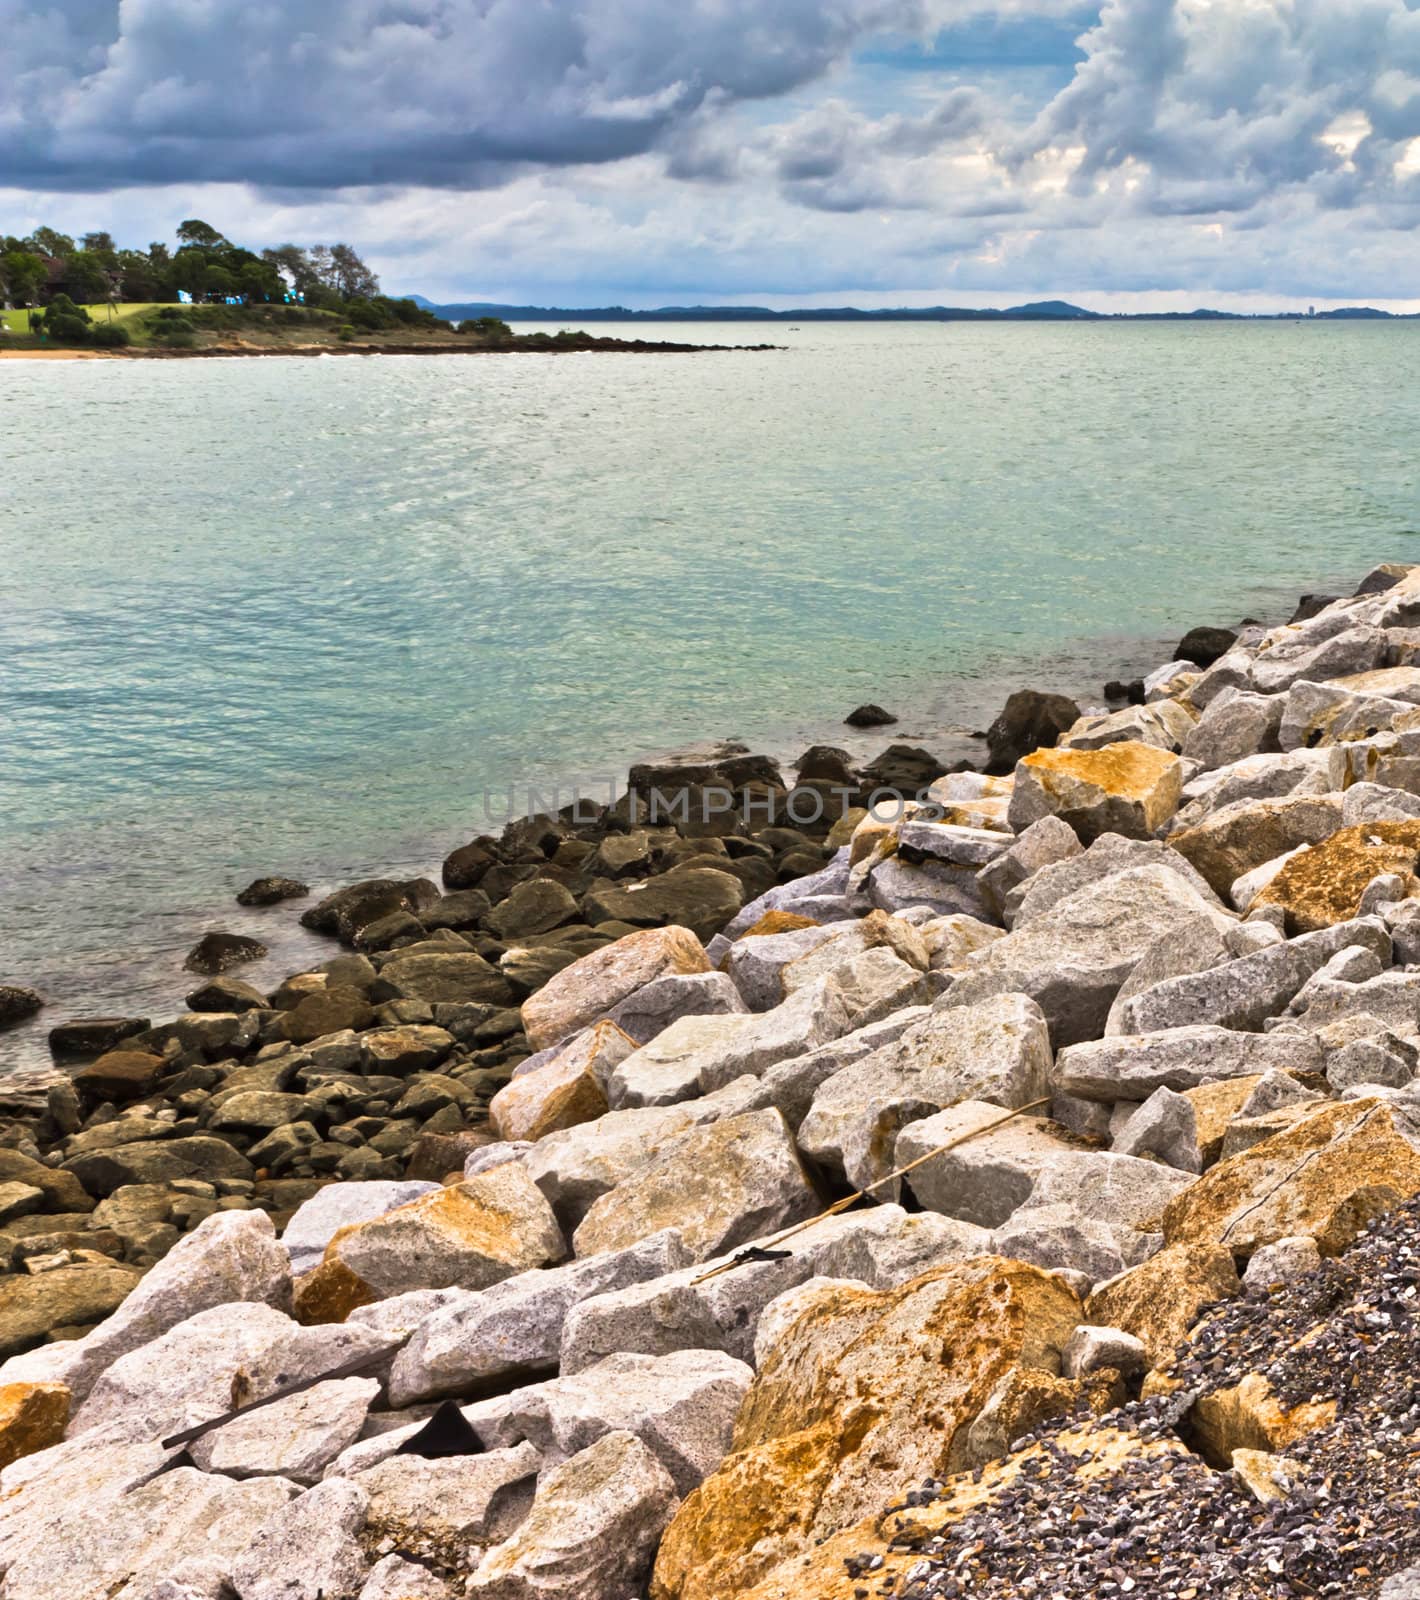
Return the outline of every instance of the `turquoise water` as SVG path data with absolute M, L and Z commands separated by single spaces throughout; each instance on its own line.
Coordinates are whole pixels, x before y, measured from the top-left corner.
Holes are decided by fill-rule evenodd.
M 275 947 L 257 982 L 304 957 L 291 908 L 243 916 L 229 896 L 257 872 L 285 871 L 316 881 L 422 867 L 485 825 L 483 794 L 617 772 L 647 749 L 732 732 L 782 749 L 830 734 L 849 707 L 871 697 L 906 713 L 899 733 L 945 745 L 986 718 L 1006 687 L 1042 674 L 1090 690 L 1108 665 L 1144 667 L 1188 624 L 1284 611 L 1292 597 L 1420 549 L 1415 441 L 1420 435 L 1420 325 L 825 325 L 657 330 L 650 337 L 783 343 L 775 353 L 0 364 L 5 456 L 0 571 L 0 979 L 34 984 L 54 999 L 45 1023 L 76 1013 L 173 1010 L 184 993 L 180 957 L 207 926 L 262 927 Z M 0 1063 L 36 1060 L 35 1033 L 0 1038 Z

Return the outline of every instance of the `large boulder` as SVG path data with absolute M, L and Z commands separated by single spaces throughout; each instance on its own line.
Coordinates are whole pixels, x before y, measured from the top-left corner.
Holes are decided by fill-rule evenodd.
M 543 1049 L 592 1023 L 647 984 L 668 975 L 711 971 L 701 940 L 686 928 L 674 926 L 644 929 L 580 958 L 556 974 L 522 1005 L 523 1028 L 534 1050 Z
M 70 1157 L 62 1164 L 65 1171 L 72 1174 L 90 1195 L 105 1197 L 124 1185 L 163 1183 L 190 1178 L 210 1181 L 217 1178 L 252 1179 L 253 1165 L 227 1141 L 206 1135 L 167 1139 L 140 1139 L 126 1144 L 91 1150 Z
M 1231 1251 L 1222 1244 L 1203 1243 L 1171 1245 L 1143 1263 L 1095 1288 L 1084 1309 L 1091 1320 L 1126 1330 L 1143 1341 L 1152 1365 L 1158 1365 L 1171 1357 L 1200 1313 L 1210 1305 L 1242 1292 Z
M 606 1435 L 539 1479 L 531 1512 L 510 1538 L 488 1551 L 468 1581 L 465 1593 L 491 1600 L 619 1600 L 642 1591 L 659 1538 L 678 1505 L 673 1482 L 653 1453 L 631 1432 L 619 1430 Z
M 705 1259 L 812 1215 L 818 1204 L 815 1191 L 800 1162 L 792 1134 L 778 1110 L 765 1110 L 722 1120 L 687 1134 L 646 1169 L 629 1178 L 594 1203 L 575 1232 L 574 1247 L 579 1257 L 623 1249 L 666 1228 L 676 1229 L 695 1259 Z
M 354 1600 L 364 1582 L 369 1563 L 359 1542 L 368 1515 L 368 1497 L 358 1486 L 341 1478 L 317 1485 L 273 1514 L 234 1565 L 229 1582 L 240 1600 Z
M 608 1109 L 606 1087 L 616 1067 L 636 1050 L 635 1041 L 611 1021 L 600 1022 L 574 1036 L 531 1071 L 514 1076 L 489 1102 L 489 1119 L 499 1139 L 534 1141 L 551 1132 L 596 1119 Z
M 1273 1070 L 1320 1072 L 1323 1068 L 1322 1047 L 1312 1038 L 1238 1032 L 1223 1026 L 1180 1026 L 1146 1034 L 1122 1034 L 1069 1047 L 1057 1057 L 1051 1079 L 1060 1092 L 1100 1102 L 1144 1101 L 1161 1088 L 1179 1092 L 1219 1079 L 1247 1077 Z
M 888 1293 L 845 1287 L 815 1296 L 767 1352 L 737 1420 L 731 1456 L 687 1500 L 666 1533 L 658 1558 L 652 1591 L 668 1600 L 716 1600 L 746 1591 L 778 1564 L 811 1549 L 817 1541 L 897 1501 L 904 1487 L 977 1463 L 967 1435 L 998 1385 L 1020 1371 L 1058 1378 L 1061 1351 L 1079 1320 L 1079 1302 L 1060 1280 L 1020 1263 L 986 1257 L 926 1274 Z
M 1189 861 L 1220 896 L 1227 896 L 1235 880 L 1303 844 L 1316 844 L 1340 827 L 1342 800 L 1340 794 L 1303 794 L 1276 799 L 1239 801 L 1210 812 L 1200 823 L 1171 834 L 1169 844 Z
M 1172 817 L 1181 799 L 1182 762 L 1171 752 L 1137 742 L 1120 742 L 1095 750 L 1059 749 L 1038 751 L 1018 762 L 1009 813 L 1012 827 L 1020 831 L 1047 816 L 1059 816 L 1087 843 L 1107 832 L 1145 839 Z
M 304 1273 L 319 1264 L 331 1239 L 344 1227 L 380 1216 L 439 1188 L 436 1182 L 424 1180 L 367 1180 L 326 1185 L 297 1208 L 282 1233 L 281 1242 L 290 1257 L 291 1271 L 296 1274 Z
M 605 883 L 592 888 L 583 899 L 583 914 L 592 923 L 614 921 L 640 928 L 679 925 L 706 940 L 721 930 L 743 905 L 744 889 L 740 879 L 729 872 L 706 866 L 685 865 L 638 882 Z
M 1034 1001 L 1020 994 L 1004 994 L 973 1005 L 932 1011 L 897 1038 L 828 1078 L 818 1090 L 797 1135 L 801 1148 L 814 1159 L 858 1188 L 884 1177 L 892 1169 L 894 1144 L 900 1128 L 964 1099 L 989 1100 L 1004 1108 L 1022 1107 L 1048 1094 L 1051 1053 L 1045 1017 Z
M 191 1444 L 188 1452 L 199 1469 L 238 1479 L 274 1474 L 308 1487 L 318 1482 L 327 1464 L 358 1438 L 370 1407 L 381 1391 L 377 1378 L 356 1376 L 322 1382 L 205 1433 Z
M 1022 690 L 1011 693 L 1001 712 L 987 729 L 988 771 L 997 774 L 1010 774 L 1018 761 L 1035 750 L 1053 746 L 1057 740 L 1079 717 L 1079 706 L 1067 697 L 1033 690 Z
M 381 999 L 405 999 L 431 1003 L 483 1003 L 502 1005 L 509 1003 L 511 992 L 503 975 L 474 951 L 450 950 L 446 952 L 422 951 L 398 952 L 381 966 L 375 997 Z
M 1047 1017 L 1056 1048 L 1102 1035 L 1115 995 L 1148 945 L 1177 925 L 1181 917 L 1202 915 L 1224 931 L 1235 920 L 1179 873 L 1162 864 L 1126 869 L 1085 885 L 1014 927 L 1007 936 L 972 955 L 944 999 L 947 1005 L 971 1005 L 1005 992 L 1030 995 Z M 1049 871 L 1068 871 L 1076 863 L 1066 862 Z
M 1420 1191 L 1420 1156 L 1412 1127 L 1398 1110 L 1376 1099 L 1360 1099 L 1340 1104 L 1324 1104 L 1277 1133 L 1213 1167 L 1193 1187 L 1172 1200 L 1162 1215 L 1167 1244 L 1222 1244 L 1242 1258 L 1282 1238 L 1305 1235 L 1315 1239 L 1324 1254 L 1340 1254 L 1374 1216 Z
M 1252 905 L 1277 905 L 1285 912 L 1288 930 L 1295 933 L 1312 931 L 1357 917 L 1366 886 L 1377 876 L 1394 873 L 1402 876 L 1407 897 L 1420 892 L 1415 869 L 1420 855 L 1420 821 L 1377 821 L 1340 829 L 1308 849 L 1294 853 L 1254 898 Z

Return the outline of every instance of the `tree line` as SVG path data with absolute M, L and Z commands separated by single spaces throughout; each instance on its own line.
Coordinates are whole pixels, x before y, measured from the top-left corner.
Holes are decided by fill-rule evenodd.
M 316 309 L 342 310 L 352 302 L 374 303 L 379 296 L 379 280 L 349 243 L 304 247 L 288 243 L 256 252 L 230 241 L 218 229 L 199 219 L 187 219 L 178 227 L 176 248 L 157 241 L 142 249 L 120 248 L 106 230 L 74 237 L 43 226 L 24 237 L 0 236 L 0 302 L 12 308 L 46 307 L 59 295 L 77 304 L 108 302 L 177 302 L 184 294 L 194 302 L 280 303 L 297 300 Z

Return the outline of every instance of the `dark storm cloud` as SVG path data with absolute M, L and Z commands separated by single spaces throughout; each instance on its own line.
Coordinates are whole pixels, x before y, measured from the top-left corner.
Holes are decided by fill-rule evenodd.
M 643 152 L 712 99 L 724 104 L 781 95 L 822 75 L 868 33 L 922 28 L 928 0 L 360 0 L 124 0 L 123 6 L 68 0 L 45 11 L 26 0 L 0 0 L 0 182 L 42 189 L 228 180 L 310 190 L 384 183 L 481 188 L 533 167 L 605 163 Z

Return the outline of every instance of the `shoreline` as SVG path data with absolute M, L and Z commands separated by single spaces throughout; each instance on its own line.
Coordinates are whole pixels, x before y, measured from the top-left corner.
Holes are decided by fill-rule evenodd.
M 1049 652 L 989 659 L 980 670 L 932 684 L 920 683 L 903 696 L 883 688 L 882 698 L 899 716 L 893 725 L 861 731 L 823 713 L 752 733 L 706 734 L 706 741 L 743 738 L 790 773 L 803 751 L 825 744 L 845 749 L 852 765 L 861 767 L 897 743 L 927 749 L 945 765 L 981 760 L 986 745 L 978 737 L 1014 690 L 1027 686 L 1073 698 L 1083 710 L 1117 708 L 1102 695 L 1107 679 L 1138 677 L 1165 658 L 1167 642 L 1156 636 L 1086 636 Z M 230 899 L 238 886 L 233 880 L 225 897 L 175 898 L 149 909 L 149 918 L 181 923 L 184 939 L 163 949 L 145 949 L 128 968 L 133 975 L 105 985 L 88 1014 L 112 1013 L 133 1006 L 153 1014 L 178 1010 L 189 982 L 179 969 L 186 948 L 210 928 L 226 928 L 271 944 L 272 954 L 249 969 L 257 984 L 278 984 L 285 975 L 282 962 L 322 959 L 328 947 L 317 936 L 299 928 L 294 914 L 274 927 L 270 912 L 241 912 Z M 295 862 L 295 868 L 318 895 L 334 891 L 363 870 L 377 877 L 437 877 L 441 858 L 483 826 L 495 833 L 501 824 L 487 818 L 445 822 L 376 851 L 333 848 L 324 859 Z M 0 1087 L 46 1083 L 64 1075 L 43 1042 L 50 1025 L 79 1008 L 71 998 L 48 1006 L 35 1020 L 0 1033 Z M 1289 614 L 1298 599 L 1283 585 L 1251 597 L 1263 615 Z M 670 746 L 650 744 L 628 758 L 628 768 L 662 758 Z M 78 996 L 90 987 L 77 969 L 67 969 L 63 991 Z M 27 983 L 44 990 L 43 974 L 0 973 L 0 982 Z M 569 777 L 568 787 L 591 781 L 592 767 Z M 287 869 L 288 863 L 265 864 L 255 870 Z
M 529 336 L 516 335 L 514 342 L 499 344 L 456 344 L 393 343 L 379 344 L 335 343 L 284 346 L 226 345 L 187 349 L 141 348 L 90 350 L 81 347 L 65 348 L 6 349 L 0 344 L 0 360 L 172 360 L 286 356 L 312 358 L 328 355 L 351 356 L 375 356 L 539 354 L 674 354 L 747 352 L 764 353 L 783 348 L 770 344 L 724 345 L 698 344 L 588 335 L 576 344 L 537 343 Z

